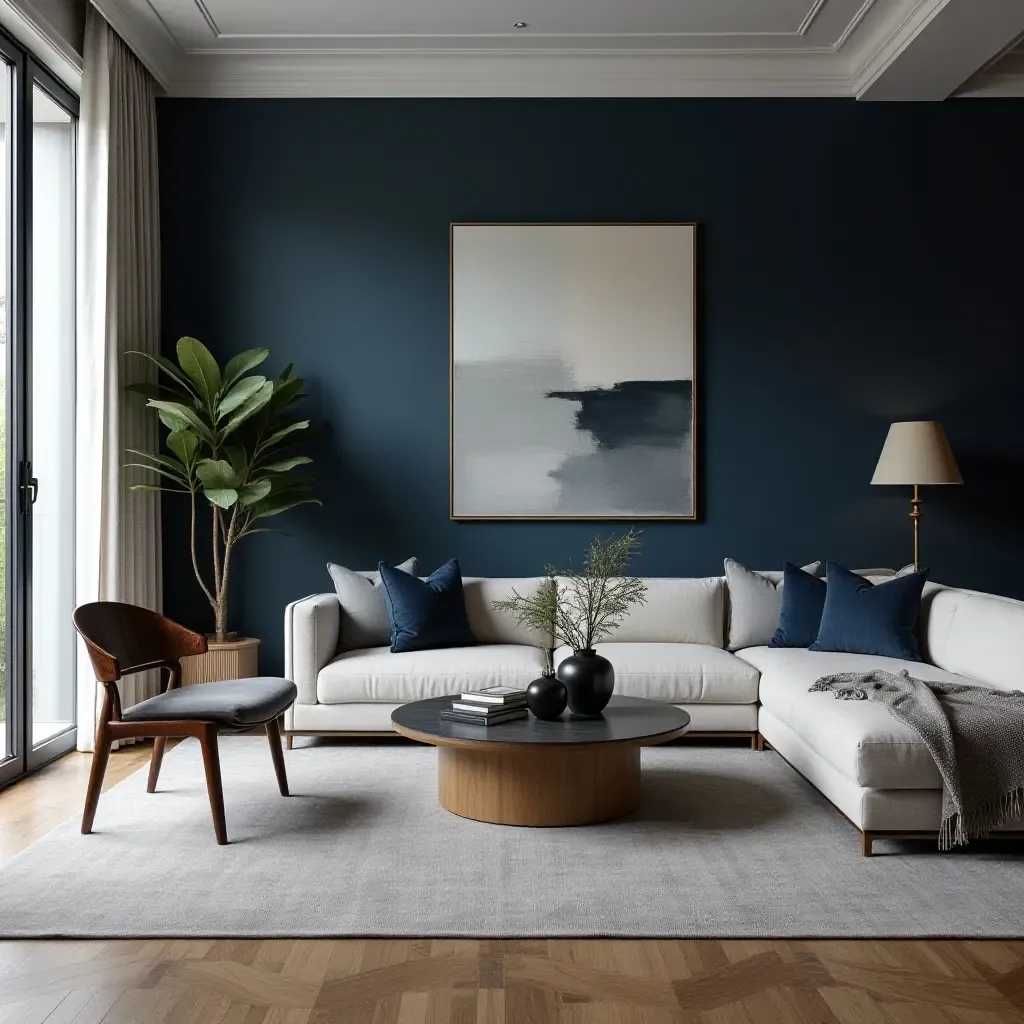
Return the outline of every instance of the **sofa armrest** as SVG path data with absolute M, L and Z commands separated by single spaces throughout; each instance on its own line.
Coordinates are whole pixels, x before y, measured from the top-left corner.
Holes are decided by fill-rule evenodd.
M 341 607 L 337 596 L 332 593 L 312 595 L 287 605 L 285 611 L 285 676 L 295 682 L 298 690 L 297 703 L 317 704 L 317 677 L 320 671 L 336 655 L 339 637 Z

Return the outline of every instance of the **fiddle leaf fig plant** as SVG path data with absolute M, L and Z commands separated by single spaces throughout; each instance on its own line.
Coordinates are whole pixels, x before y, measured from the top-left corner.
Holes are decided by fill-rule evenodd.
M 291 408 L 303 395 L 303 382 L 288 365 L 275 380 L 254 372 L 270 356 L 267 348 L 253 348 L 235 356 L 222 368 L 206 347 L 195 338 L 181 337 L 176 346 L 177 361 L 143 352 L 129 352 L 157 364 L 159 382 L 130 384 L 128 389 L 142 395 L 168 431 L 165 438 L 166 453 L 127 449 L 142 461 L 127 464 L 155 475 L 156 481 L 131 483 L 130 489 L 188 494 L 190 503 L 190 550 L 192 569 L 213 611 L 216 641 L 228 638 L 228 589 L 233 551 L 241 538 L 263 532 L 274 532 L 262 522 L 303 504 L 321 504 L 312 494 L 312 482 L 292 472 L 313 462 L 308 456 L 293 453 L 309 427 L 309 419 L 292 419 Z M 211 520 L 212 573 L 202 572 L 197 555 L 197 522 L 201 508 L 208 508 Z

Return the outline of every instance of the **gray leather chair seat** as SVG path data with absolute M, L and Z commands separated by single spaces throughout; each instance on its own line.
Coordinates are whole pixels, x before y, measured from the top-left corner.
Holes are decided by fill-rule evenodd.
M 296 700 L 297 688 L 293 682 L 284 678 L 266 677 L 256 677 L 244 679 L 191 685 L 169 691 L 141 702 L 123 711 L 122 719 L 126 722 L 136 720 L 161 721 L 199 720 L 217 722 L 221 727 L 242 729 L 264 724 L 284 712 Z

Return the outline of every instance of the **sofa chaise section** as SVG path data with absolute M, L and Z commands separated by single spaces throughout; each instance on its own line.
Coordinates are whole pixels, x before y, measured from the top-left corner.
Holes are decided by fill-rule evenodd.
M 759 730 L 764 739 L 824 794 L 862 831 L 864 853 L 870 853 L 875 837 L 935 835 L 941 821 L 942 781 L 931 755 L 917 733 L 894 718 L 886 708 L 869 701 L 837 701 L 832 694 L 808 691 L 819 677 L 839 672 L 864 672 L 879 668 L 894 672 L 906 671 L 928 681 L 954 681 L 1008 690 L 1024 687 L 1024 603 L 989 595 L 930 584 L 922 603 L 919 631 L 923 661 L 913 662 L 868 655 L 818 652 L 802 649 L 747 648 L 737 654 L 760 671 Z M 1004 826 L 1014 832 L 1024 827 L 1018 820 Z

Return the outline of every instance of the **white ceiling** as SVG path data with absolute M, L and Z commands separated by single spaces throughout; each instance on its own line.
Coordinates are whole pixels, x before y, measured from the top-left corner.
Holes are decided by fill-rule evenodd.
M 1024 31 L 1023 0 L 92 0 L 174 95 L 342 95 L 365 96 L 610 95 L 857 96 L 868 98 L 942 99 L 951 94 Z

